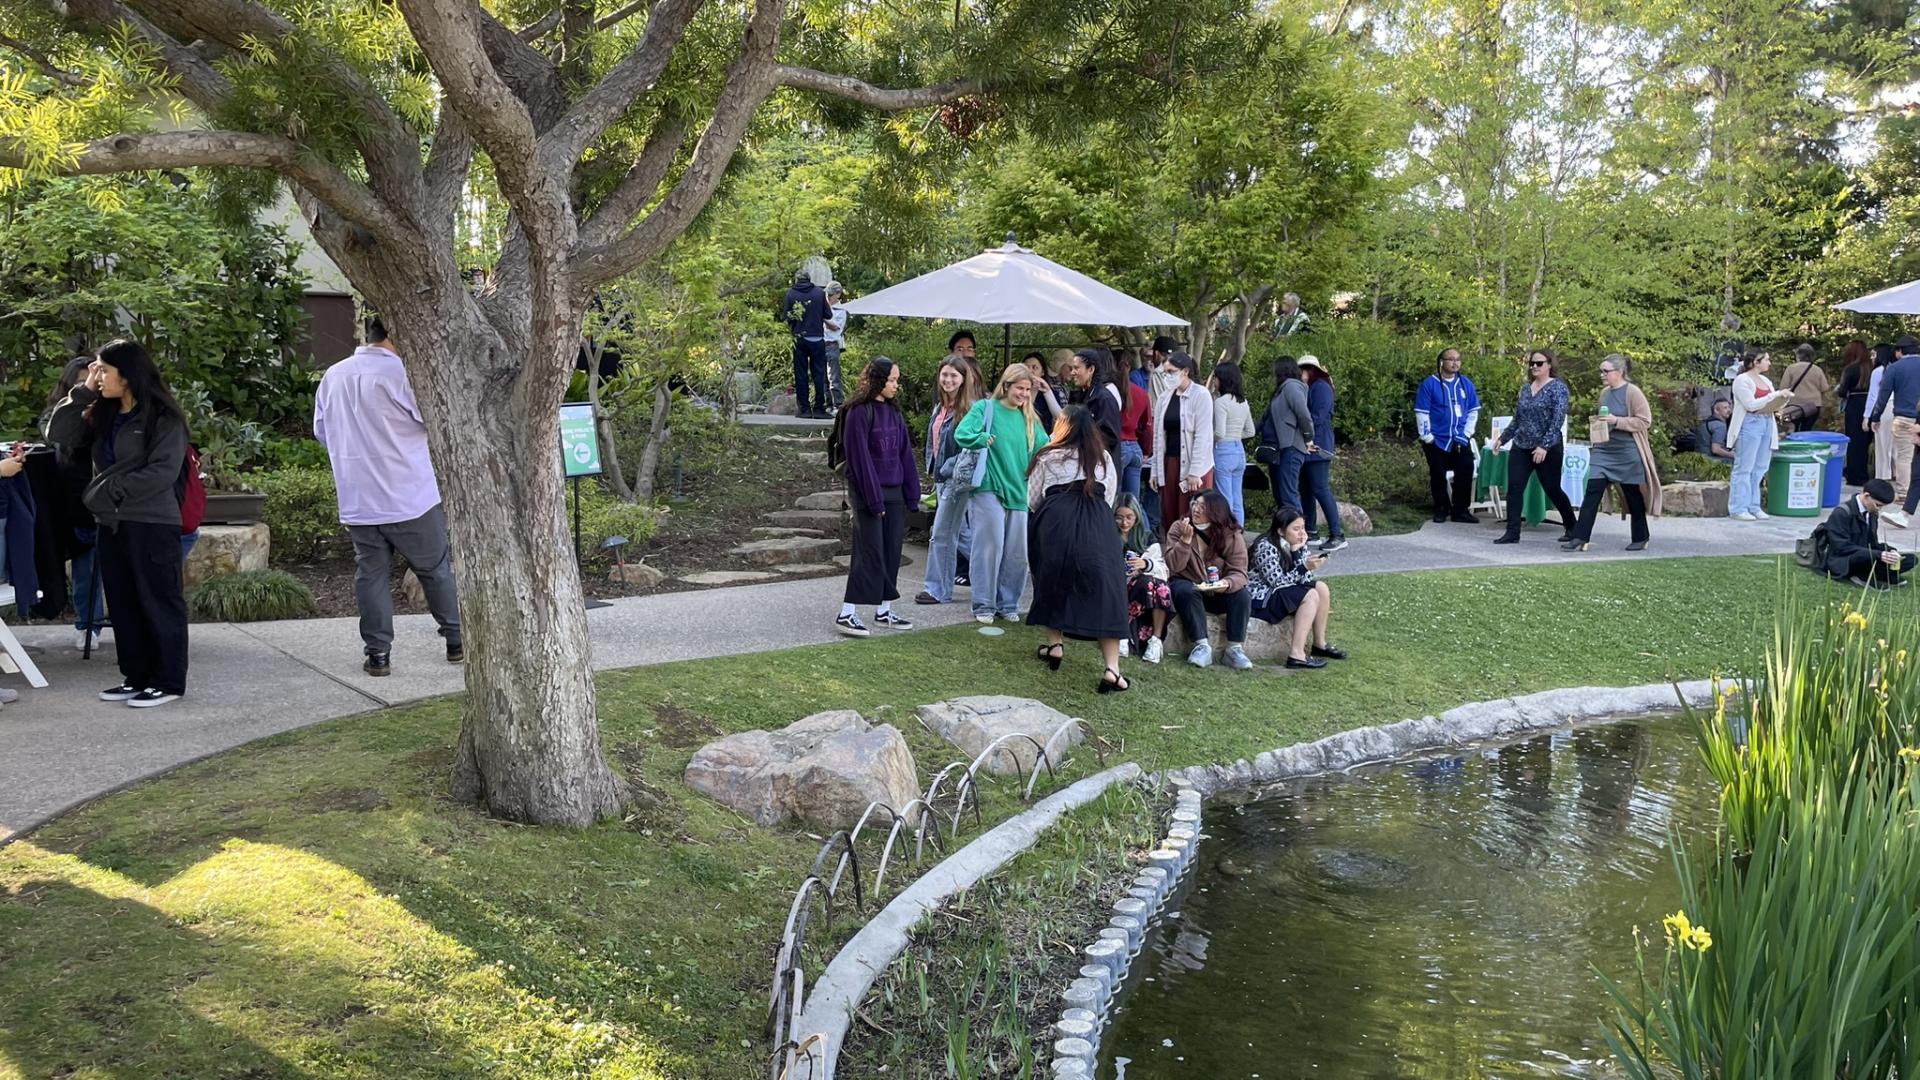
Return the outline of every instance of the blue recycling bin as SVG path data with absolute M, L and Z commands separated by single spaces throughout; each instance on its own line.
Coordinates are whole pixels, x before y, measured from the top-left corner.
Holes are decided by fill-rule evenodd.
M 1807 431 L 1788 436 L 1784 441 L 1829 444 L 1825 463 L 1821 493 L 1821 507 L 1826 508 L 1837 507 L 1842 497 L 1844 464 L 1849 440 L 1844 434 L 1826 431 Z

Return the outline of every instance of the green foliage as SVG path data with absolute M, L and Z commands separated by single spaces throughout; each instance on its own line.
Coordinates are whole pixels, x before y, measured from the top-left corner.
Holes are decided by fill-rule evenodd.
M 312 614 L 315 609 L 313 597 L 305 584 L 285 571 L 261 570 L 218 575 L 187 593 L 189 615 L 200 621 L 244 622 L 289 619 Z
M 202 194 L 151 178 L 113 178 L 110 201 L 95 197 L 100 180 L 52 180 L 11 192 L 0 205 L 0 309 L 10 316 L 0 322 L 0 373 L 8 392 L 0 400 L 0 425 L 18 429 L 37 416 L 64 362 L 122 335 L 145 343 L 176 393 L 197 385 L 205 390 L 208 411 L 268 427 L 305 422 L 312 408 L 308 377 L 289 351 L 303 332 L 302 280 L 296 268 L 294 247 L 280 231 L 263 225 L 222 223 Z
M 1394 439 L 1341 445 L 1337 447 L 1330 480 L 1338 497 L 1371 510 L 1394 504 L 1424 504 L 1429 498 L 1426 467 L 1420 446 L 1416 441 Z
M 308 562 L 320 557 L 347 535 L 339 519 L 333 474 L 328 467 L 292 467 L 255 472 L 247 476 L 249 484 L 266 497 L 262 517 L 270 528 L 272 560 L 277 563 Z
M 595 565 L 612 565 L 613 559 L 599 546 L 610 537 L 623 536 L 630 542 L 624 553 L 628 561 L 635 561 L 658 527 L 656 512 L 652 506 L 618 501 L 597 484 L 582 481 L 580 502 L 581 510 L 580 542 L 584 559 Z

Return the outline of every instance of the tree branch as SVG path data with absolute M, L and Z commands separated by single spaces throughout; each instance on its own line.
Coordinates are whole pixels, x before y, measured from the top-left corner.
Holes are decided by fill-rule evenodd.
M 653 11 L 640 43 L 575 104 L 544 138 L 543 153 L 549 168 L 570 171 L 588 147 L 604 133 L 663 74 L 680 39 L 705 0 L 661 0 Z
M 595 25 L 596 30 L 604 31 L 609 29 L 637 13 L 651 10 L 657 0 L 634 0 L 632 2 L 597 21 Z
M 567 102 L 566 90 L 558 68 L 550 59 L 483 10 L 481 14 L 482 39 L 488 57 L 502 78 L 526 106 L 532 118 L 536 132 L 545 132 L 565 113 Z
M 59 67 L 53 63 L 50 56 L 45 52 L 34 48 L 26 43 L 4 35 L 0 35 L 0 46 L 10 50 L 28 59 L 47 77 L 69 87 L 78 87 L 87 85 L 89 80 L 82 76 Z
M 583 249 L 571 264 L 576 275 L 589 287 L 616 278 L 664 251 L 689 226 L 713 194 L 757 110 L 776 87 L 774 57 L 786 0 L 756 0 L 741 52 L 732 63 L 710 120 L 685 171 L 664 200 L 629 232 L 613 243 Z
M 235 166 L 273 169 L 306 188 L 338 212 L 346 220 L 378 234 L 394 237 L 412 233 L 411 229 L 363 185 L 287 138 L 246 132 L 198 130 L 155 133 L 119 134 L 84 144 L 71 159 L 49 163 L 33 161 L 12 141 L 0 142 L 0 165 L 17 168 L 44 167 L 64 175 L 95 175 L 194 167 Z
M 984 91 L 985 83 L 978 79 L 958 79 L 931 86 L 905 89 L 883 89 L 850 76 L 831 74 L 812 69 L 782 64 L 775 67 L 776 84 L 849 99 L 879 109 L 893 111 L 941 104 Z
M 516 36 L 525 42 L 532 43 L 559 26 L 561 19 L 561 11 L 556 7 L 531 24 L 516 32 Z
M 449 228 L 456 217 L 457 206 L 470 170 L 475 149 L 474 141 L 456 114 L 444 110 L 430 147 L 425 172 L 430 223 L 436 227 L 444 222 Z
M 613 241 L 644 207 L 658 189 L 684 141 L 690 125 L 682 117 L 662 121 L 650 134 L 646 143 L 628 172 L 582 227 L 579 242 L 584 247 L 596 247 Z
M 201 52 L 181 42 L 118 0 L 69 0 L 69 11 L 101 25 L 126 24 L 158 50 L 168 70 L 179 79 L 181 93 L 205 112 L 212 112 L 226 100 L 232 89 L 231 81 L 215 70 Z

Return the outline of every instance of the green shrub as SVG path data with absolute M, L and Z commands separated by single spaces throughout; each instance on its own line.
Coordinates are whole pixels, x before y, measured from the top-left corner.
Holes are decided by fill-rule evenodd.
M 580 543 L 583 556 L 588 562 L 598 564 L 612 562 L 599 547 L 608 537 L 623 536 L 630 542 L 625 555 L 630 561 L 638 558 L 646 543 L 656 532 L 658 524 L 656 511 L 650 505 L 623 503 L 613 498 L 597 485 L 582 483 Z M 571 496 L 569 492 L 567 510 L 571 522 Z
M 1662 466 L 1662 480 L 1726 481 L 1730 478 L 1731 464 L 1697 452 L 1673 454 L 1669 467 Z
M 244 622 L 294 618 L 315 612 L 314 600 L 306 585 L 291 575 L 277 570 L 239 572 L 213 577 L 187 594 L 189 612 L 194 618 L 205 621 Z
M 333 476 L 329 468 L 300 467 L 256 472 L 247 476 L 251 485 L 266 496 L 263 518 L 271 529 L 272 558 L 277 562 L 309 561 L 325 554 L 328 547 L 346 536 L 344 526 L 340 525 Z
M 1418 442 L 1381 439 L 1337 447 L 1331 480 L 1336 496 L 1365 508 L 1374 509 L 1393 504 L 1423 504 L 1430 499 L 1425 461 Z

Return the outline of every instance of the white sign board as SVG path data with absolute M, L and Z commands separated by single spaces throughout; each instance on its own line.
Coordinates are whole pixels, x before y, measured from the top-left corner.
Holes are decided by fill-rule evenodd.
M 1580 506 L 1585 493 L 1590 465 L 1590 448 L 1587 444 L 1568 441 L 1565 445 L 1565 450 L 1561 480 L 1562 488 L 1574 507 Z

